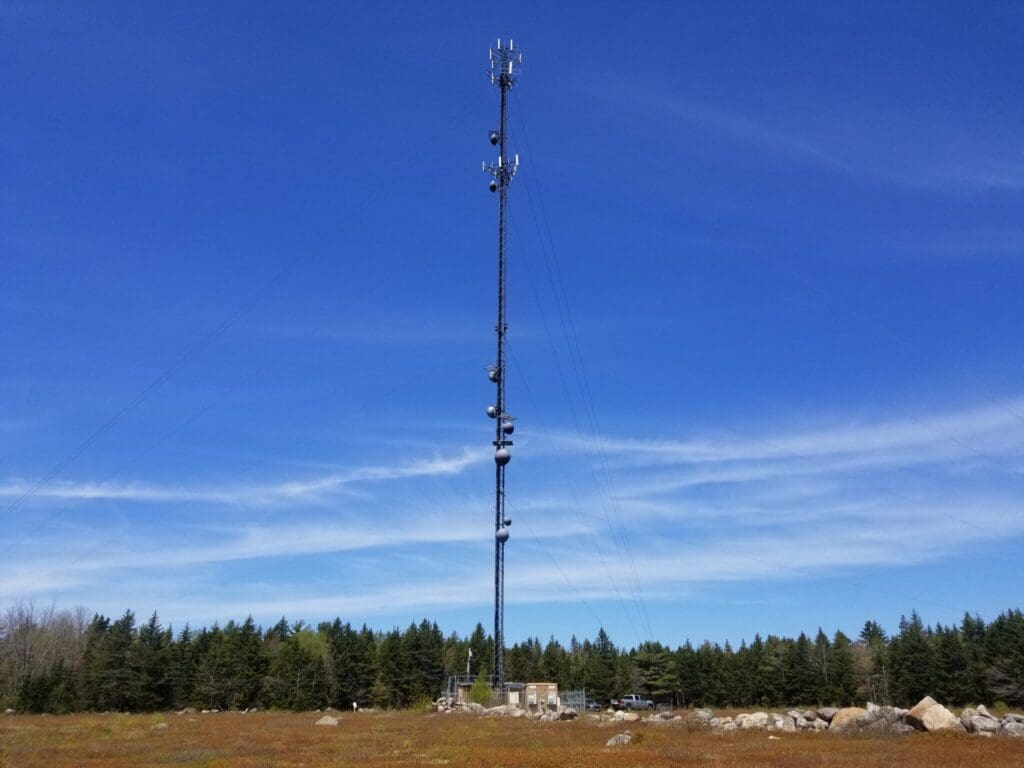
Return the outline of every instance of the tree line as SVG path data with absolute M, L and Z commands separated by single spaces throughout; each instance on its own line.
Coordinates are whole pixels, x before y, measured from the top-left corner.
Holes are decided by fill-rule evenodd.
M 487 675 L 494 642 L 479 623 L 470 637 L 442 633 L 437 624 L 426 619 L 403 630 L 377 631 L 336 619 L 313 626 L 283 619 L 266 629 L 250 619 L 196 630 L 164 628 L 155 613 L 140 625 L 130 610 L 118 618 L 18 605 L 0 618 L 0 705 L 30 712 L 115 711 L 154 711 L 194 706 L 209 709 L 275 708 L 305 710 L 353 705 L 394 708 L 422 706 L 439 696 L 450 674 Z M 771 635 L 738 645 L 686 642 L 674 649 L 653 641 L 629 648 L 617 647 L 602 628 L 593 640 L 572 638 L 566 647 L 553 637 L 543 644 L 535 637 L 506 649 L 507 679 L 521 681 L 555 681 L 563 689 L 582 689 L 602 704 L 624 693 L 639 693 L 674 706 L 728 706 L 847 705 L 868 700 L 907 706 L 929 694 L 948 704 L 989 703 L 1024 704 L 1024 613 L 1014 608 L 988 622 L 966 613 L 958 626 L 926 626 L 916 612 L 901 619 L 897 632 L 889 636 L 876 621 L 867 621 L 855 640 L 840 631 L 788 638 Z

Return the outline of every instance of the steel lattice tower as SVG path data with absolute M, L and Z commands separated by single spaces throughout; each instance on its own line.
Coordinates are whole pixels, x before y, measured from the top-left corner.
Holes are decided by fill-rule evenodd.
M 522 55 L 515 52 L 512 40 L 505 47 L 499 38 L 496 49 L 490 50 L 491 82 L 498 86 L 500 94 L 499 128 L 491 131 L 489 137 L 492 145 L 497 145 L 499 154 L 496 163 L 484 163 L 484 170 L 491 175 L 490 190 L 498 193 L 498 280 L 497 323 L 495 327 L 497 338 L 497 360 L 488 370 L 490 380 L 497 385 L 495 403 L 487 408 L 487 415 L 495 420 L 495 501 L 494 646 L 493 672 L 498 691 L 504 694 L 504 549 L 509 537 L 508 527 L 512 522 L 505 509 L 505 474 L 507 465 L 511 459 L 509 448 L 513 444 L 510 438 L 514 430 L 514 418 L 506 412 L 506 360 L 505 339 L 508 328 L 506 320 L 506 219 L 508 187 L 518 167 L 518 155 L 511 159 L 506 154 L 508 93 L 515 81 L 515 69 L 522 61 Z

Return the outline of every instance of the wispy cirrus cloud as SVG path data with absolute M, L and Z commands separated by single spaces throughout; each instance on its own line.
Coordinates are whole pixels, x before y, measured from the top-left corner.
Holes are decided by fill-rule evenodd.
M 1005 402 L 938 414 L 906 416 L 884 421 L 835 425 L 828 428 L 749 437 L 681 440 L 640 439 L 611 437 L 602 441 L 604 450 L 610 454 L 654 463 L 709 464 L 800 459 L 804 457 L 844 459 L 860 467 L 866 460 L 896 463 L 947 459 L 975 455 L 1003 455 L 1024 446 L 1024 400 L 1013 399 Z M 559 433 L 555 438 L 563 449 L 586 450 L 587 444 L 571 433 Z
M 1020 398 L 934 413 L 914 412 L 887 419 L 842 419 L 808 429 L 760 430 L 756 435 L 663 440 L 656 437 L 611 437 L 603 440 L 611 474 L 595 483 L 593 443 L 559 431 L 547 446 L 540 437 L 518 457 L 513 536 L 518 566 L 507 570 L 509 604 L 648 599 L 676 600 L 717 584 L 767 583 L 893 567 L 911 568 L 955 553 L 1024 535 L 1023 477 L 1008 480 L 1024 447 Z M 85 522 L 35 535 L 31 548 L 15 551 L 7 565 L 0 597 L 111 594 L 130 600 L 123 584 L 161 573 L 188 574 L 221 595 L 223 574 L 275 572 L 274 584 L 232 579 L 229 597 L 208 606 L 218 617 L 243 613 L 368 616 L 484 604 L 490 599 L 490 495 L 471 497 L 453 487 L 417 481 L 458 476 L 474 464 L 490 462 L 490 452 L 462 449 L 397 465 L 365 465 L 306 478 L 244 488 L 168 489 L 153 486 L 93 490 L 88 483 L 63 490 L 83 504 L 125 499 L 162 509 L 187 500 L 212 514 L 167 521 L 161 528 L 124 525 L 119 537 Z M 313 563 L 331 572 L 331 590 L 307 574 Z M 349 485 L 365 484 L 372 493 L 344 498 L 337 493 Z M 555 448 L 561 463 L 557 480 L 544 473 Z M 311 515 L 307 502 L 319 499 L 337 502 Z M 194 608 L 177 615 L 203 616 L 201 587 Z M 261 506 L 262 517 L 253 520 L 251 506 Z
M 122 483 L 85 481 L 81 482 L 56 481 L 35 489 L 31 481 L 13 480 L 0 486 L 0 497 L 20 498 L 29 492 L 34 499 L 66 501 L 118 501 L 142 503 L 206 503 L 230 505 L 254 505 L 293 504 L 320 499 L 356 484 L 408 479 L 457 475 L 468 467 L 489 459 L 489 451 L 466 448 L 453 455 L 424 458 L 401 464 L 365 466 L 303 478 L 264 484 L 212 486 L 165 486 L 136 482 Z

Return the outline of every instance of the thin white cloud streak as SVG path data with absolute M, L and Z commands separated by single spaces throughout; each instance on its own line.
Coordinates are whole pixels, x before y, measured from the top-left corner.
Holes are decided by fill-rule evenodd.
M 465 448 L 460 454 L 444 457 L 438 456 L 392 466 L 365 466 L 342 472 L 334 472 L 306 479 L 281 481 L 275 484 L 214 487 L 170 487 L 136 483 L 58 482 L 47 485 L 31 494 L 33 498 L 81 502 L 105 500 L 144 503 L 209 503 L 229 505 L 267 505 L 315 500 L 360 483 L 457 475 L 470 466 L 488 460 L 491 456 L 486 450 Z M 0 496 L 19 498 L 33 489 L 32 483 L 16 480 L 0 487 Z
M 1019 414 L 1024 412 L 1024 400 L 1016 399 L 1002 407 L 994 406 L 966 410 L 923 418 L 904 418 L 871 424 L 859 424 L 758 438 L 730 440 L 663 440 L 607 438 L 602 441 L 603 449 L 611 455 L 640 457 L 647 460 L 696 464 L 723 462 L 762 461 L 814 457 L 862 456 L 867 461 L 884 453 L 885 460 L 895 463 L 929 459 L 943 459 L 990 453 L 999 455 L 1024 445 L 1024 421 Z M 589 446 L 574 435 L 563 433 L 554 437 L 560 447 L 583 451 Z M 914 449 L 918 454 L 898 453 Z
M 191 528 L 163 533 L 159 542 L 143 537 L 111 547 L 100 540 L 91 542 L 56 540 L 50 543 L 51 553 L 47 555 L 37 552 L 27 561 L 12 560 L 6 567 L 0 595 L 15 596 L 25 589 L 55 589 L 87 581 L 93 574 L 123 570 L 154 570 L 229 563 L 248 560 L 301 557 L 366 550 L 386 550 L 392 552 L 411 545 L 464 544 L 485 542 L 489 528 L 486 521 L 479 521 L 478 509 L 470 509 L 441 515 L 418 514 L 412 519 L 408 516 L 385 518 L 367 515 L 348 515 L 351 519 L 345 522 L 306 522 L 270 525 L 247 525 L 238 530 L 228 526 L 212 532 L 225 540 L 217 546 L 194 546 L 197 532 L 210 539 L 211 530 Z M 551 522 L 539 535 L 544 538 L 574 537 L 583 533 L 583 525 L 573 520 Z
M 1023 431 L 1014 413 L 1014 409 L 984 407 L 954 411 L 926 419 L 908 418 L 786 433 L 763 440 L 608 440 L 605 447 L 614 456 L 638 460 L 626 485 L 615 489 L 634 553 L 641 553 L 640 585 L 647 598 L 672 599 L 714 583 L 773 580 L 921 564 L 984 542 L 1016 538 L 1024 533 L 1024 511 L 1004 473 L 1018 468 Z M 460 580 L 481 581 L 490 549 L 486 524 L 476 524 L 479 510 L 459 507 L 438 515 L 346 514 L 344 520 L 221 528 L 211 532 L 221 544 L 196 548 L 190 542 L 210 540 L 211 530 L 177 526 L 165 531 L 143 531 L 135 542 L 92 556 L 77 530 L 73 536 L 36 541 L 33 555 L 7 565 L 0 596 L 110 593 L 110 582 L 123 583 L 126 576 L 260 559 L 279 559 L 272 572 L 280 574 L 289 558 L 364 551 L 390 562 L 365 590 L 346 584 L 357 592 L 338 612 L 386 613 L 418 606 L 464 605 L 469 593 L 489 600 L 488 589 L 449 585 Z M 533 566 L 509 569 L 509 602 L 564 602 L 578 599 L 615 600 L 628 593 L 633 571 L 623 554 L 620 528 L 599 489 L 580 496 L 566 493 L 559 483 L 516 501 L 516 514 L 536 533 L 528 538 L 516 534 L 517 555 Z M 366 467 L 345 474 L 362 481 L 456 473 L 489 455 L 467 453 L 394 467 Z M 393 558 L 417 544 L 431 549 L 445 542 L 465 546 L 457 569 L 448 560 L 402 568 Z M 881 487 L 911 462 L 932 463 L 927 478 L 912 472 L 892 494 Z M 242 599 L 253 598 L 246 611 L 263 612 L 261 591 L 246 582 Z M 980 448 L 984 456 L 964 483 L 955 476 L 970 464 L 961 460 Z M 303 585 L 297 585 L 299 603 L 282 596 L 279 606 L 301 611 Z M 719 486 L 696 493 L 679 493 L 714 481 Z M 314 483 L 298 492 L 317 496 L 322 487 Z M 591 545 L 588 533 L 599 539 L 602 556 Z M 1004 482 L 987 487 L 984 479 L 999 476 Z M 573 448 L 572 438 L 559 438 L 562 449 Z M 436 509 L 438 502 L 422 497 L 421 503 Z M 571 585 L 547 559 L 557 562 Z M 347 588 L 343 573 L 338 588 Z
M 676 600 L 688 598 L 712 583 L 756 583 L 758 589 L 773 589 L 780 583 L 812 577 L 847 577 L 854 571 L 869 570 L 860 588 L 891 594 L 894 586 L 872 582 L 871 569 L 919 565 L 940 558 L 954 541 L 960 546 L 975 544 L 988 537 L 983 531 L 964 529 L 956 520 L 945 517 L 946 508 L 906 508 L 879 515 L 874 525 L 851 526 L 849 520 L 827 519 L 814 526 L 796 526 L 764 536 L 734 534 L 714 541 L 690 543 L 644 541 L 645 553 L 639 581 L 648 600 Z M 330 594 L 310 594 L 305 587 L 290 585 L 278 588 L 268 598 L 266 584 L 235 592 L 229 600 L 207 601 L 202 597 L 160 605 L 162 616 L 236 618 L 250 614 L 265 616 L 356 616 L 361 619 L 375 616 L 486 605 L 492 597 L 490 581 L 480 575 L 486 572 L 488 552 L 482 551 L 455 564 L 447 562 L 414 570 L 404 567 L 399 581 L 364 585 L 345 581 L 341 575 Z M 620 600 L 632 573 L 625 562 L 611 563 L 611 572 L 595 560 L 593 553 L 569 536 L 561 547 L 554 540 L 541 547 L 524 545 L 518 556 L 539 566 L 508 569 L 507 575 L 507 603 L 515 605 Z M 1024 518 L 1016 506 L 986 507 L 983 515 L 1002 524 L 1008 519 L 1015 521 L 1000 536 L 1024 533 Z M 145 596 L 119 595 L 119 606 L 132 601 L 147 603 Z M 545 557 L 552 557 L 560 564 L 561 574 L 549 567 Z M 935 602 L 941 595 L 913 595 L 915 599 Z

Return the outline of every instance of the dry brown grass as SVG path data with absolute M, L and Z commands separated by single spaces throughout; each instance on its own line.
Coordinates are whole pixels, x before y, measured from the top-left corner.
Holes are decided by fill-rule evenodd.
M 919 768 L 965 767 L 1012 768 L 1024 767 L 1024 740 L 919 734 L 901 738 L 842 737 L 828 734 L 780 734 L 780 740 L 769 740 L 766 732 L 745 732 L 717 735 L 670 725 L 630 724 L 637 743 L 609 750 L 603 746 L 610 736 L 624 729 L 622 724 L 599 725 L 589 722 L 543 724 L 534 722 L 406 713 L 342 714 L 339 727 L 315 727 L 316 713 L 209 714 L 205 715 L 97 715 L 0 717 L 0 767 L 9 768 L 124 768 L 128 766 L 163 766 L 183 768 L 242 768 L 354 766 L 504 766 L 554 768 L 616 766 L 700 766 L 704 768 L 836 768 L 843 766 Z M 168 729 L 153 730 L 157 722 L 167 722 Z

